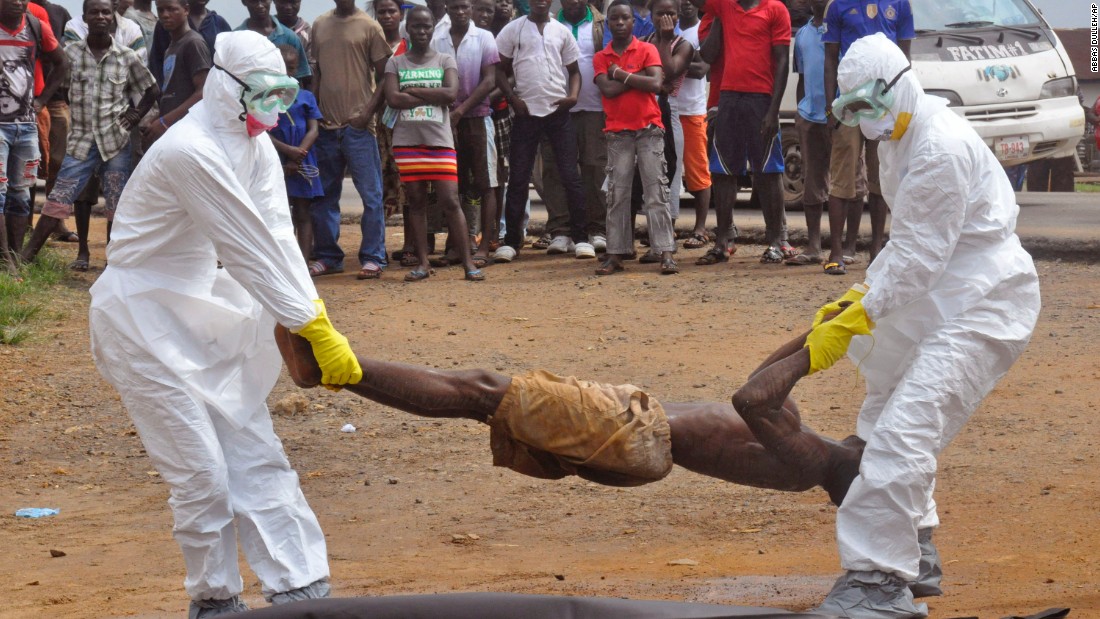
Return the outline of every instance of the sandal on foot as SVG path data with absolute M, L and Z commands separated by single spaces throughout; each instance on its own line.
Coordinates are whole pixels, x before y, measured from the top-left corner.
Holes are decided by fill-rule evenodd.
M 606 260 L 595 269 L 595 274 L 601 276 L 608 275 L 625 270 L 622 264 L 610 260 Z
M 426 270 L 415 269 L 407 273 L 404 278 L 404 282 L 414 282 L 424 280 L 430 276 L 432 272 L 430 269 Z
M 833 275 L 846 275 L 846 269 L 842 263 L 832 262 L 828 262 L 823 265 L 824 271 L 826 274 Z
M 79 237 L 77 233 L 72 231 L 67 231 L 63 233 L 59 233 L 54 235 L 55 240 L 62 242 L 71 243 L 75 243 L 79 242 Z
M 473 256 L 471 259 L 472 262 L 477 269 L 481 269 L 489 265 L 490 262 L 488 257 L 482 256 Z
M 472 281 L 476 282 L 485 280 L 485 275 L 481 269 L 475 269 L 466 271 L 465 276 L 465 281 Z
M 641 256 L 637 261 L 641 264 L 653 264 L 662 262 L 661 254 L 651 250 Z
M 399 258 L 401 267 L 414 267 L 420 264 L 420 260 L 414 252 L 403 252 Z
M 798 254 L 785 260 L 785 264 L 789 266 L 803 266 L 813 264 L 821 264 L 823 259 L 819 256 L 802 253 Z
M 709 240 L 705 234 L 694 233 L 691 237 L 684 241 L 683 246 L 686 249 L 695 249 L 705 247 L 709 242 Z
M 790 259 L 794 257 L 800 253 L 786 241 L 781 241 L 778 246 L 779 249 L 782 254 L 784 259 Z
M 316 277 L 340 273 L 344 271 L 343 267 L 333 267 L 319 261 L 313 261 L 308 266 L 309 273 L 311 277 Z
M 677 264 L 672 258 L 661 261 L 660 274 L 665 275 L 678 274 L 680 270 Z
M 77 259 L 69 264 L 69 269 L 74 271 L 85 272 L 90 269 L 89 261 L 85 259 Z
M 708 250 L 703 256 L 696 260 L 695 264 L 702 266 L 712 265 L 720 263 L 724 263 L 729 261 L 729 255 L 727 251 L 717 246 L 715 246 Z
M 548 248 L 552 241 L 551 235 L 547 233 L 542 235 L 535 241 L 531 245 L 532 249 L 537 249 L 544 250 Z
M 781 249 L 775 246 L 770 246 L 765 251 L 760 258 L 760 262 L 764 264 L 778 264 L 783 262 L 784 258 Z
M 432 258 L 428 261 L 432 267 L 443 268 L 459 264 L 460 264 L 464 261 L 460 258 L 447 255 L 446 254 L 440 257 Z
M 859 255 L 842 255 L 842 261 L 844 265 L 850 265 L 858 263 L 861 261 Z
M 363 264 L 356 278 L 360 280 L 375 279 L 379 279 L 382 274 L 381 268 L 376 264 L 372 262 L 367 262 Z

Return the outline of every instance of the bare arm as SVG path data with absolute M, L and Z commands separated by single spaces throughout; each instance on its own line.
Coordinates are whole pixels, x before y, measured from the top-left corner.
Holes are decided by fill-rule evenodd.
M 515 93 L 511 79 L 514 75 L 513 70 L 513 59 L 502 55 L 500 57 L 501 61 L 497 66 L 497 75 L 496 84 L 503 94 L 504 99 L 512 106 L 516 115 L 521 116 L 528 116 L 529 112 L 525 102 L 519 97 Z
M 786 88 L 789 72 L 789 45 L 772 45 L 772 63 L 774 68 L 772 101 L 761 128 L 761 133 L 766 143 L 771 141 L 777 135 L 779 128 L 779 110 L 782 98 Z
M 693 54 L 692 60 L 686 73 L 687 77 L 693 79 L 702 79 L 706 78 L 710 68 L 710 66 L 707 62 L 703 61 L 702 57 L 697 49 Z
M 298 148 L 306 154 L 311 149 L 319 135 L 319 123 L 317 119 L 307 119 L 307 131 L 303 139 Z
M 664 79 L 665 83 L 671 83 L 687 72 L 690 66 L 695 52 L 692 46 L 688 43 L 679 45 L 676 50 L 670 50 L 671 46 L 666 44 L 662 41 L 658 48 L 664 72 Z
M 715 19 L 707 36 L 703 41 L 699 50 L 702 60 L 709 64 L 713 64 L 722 57 L 722 25 L 720 20 Z
M 824 82 L 826 102 L 827 109 L 831 109 L 832 102 L 835 100 L 837 93 L 837 72 L 839 61 L 840 44 L 836 43 L 825 43 L 825 65 Z
M 375 114 L 384 99 L 384 88 L 377 87 L 378 84 L 383 84 L 386 78 L 385 68 L 388 57 L 374 63 L 375 80 L 376 86 L 372 95 L 363 109 L 355 116 L 347 120 L 351 127 L 361 130 L 366 129 L 369 125 L 371 117 Z
M 36 108 L 40 108 L 51 99 L 64 80 L 67 80 L 69 76 L 69 60 L 60 45 L 52 51 L 44 53 L 41 58 L 48 64 L 52 65 L 44 84 L 43 92 L 35 99 Z
M 195 91 L 178 107 L 162 117 L 166 124 L 170 126 L 184 117 L 192 106 L 202 100 L 203 96 L 203 90 L 209 70 L 204 70 L 198 72 L 192 76 L 192 83 Z
M 911 46 L 911 40 L 906 39 L 897 41 L 898 46 L 903 52 L 907 60 L 911 60 L 910 52 Z
M 580 84 L 581 80 L 579 70 L 579 66 L 576 61 L 566 66 L 568 77 L 568 92 L 567 96 L 554 102 L 554 105 L 560 110 L 568 110 L 575 106 L 579 98 Z
M 451 116 L 452 122 L 456 122 L 472 107 L 477 105 L 488 97 L 495 87 L 496 79 L 496 64 L 482 65 L 480 72 L 480 81 L 465 101 L 454 109 Z
M 385 94 L 385 99 L 388 106 L 394 109 L 411 109 L 423 105 L 424 101 L 405 92 L 401 92 L 399 89 L 398 79 L 396 74 L 390 73 L 385 75 L 382 89 Z
M 435 88 L 415 87 L 405 89 L 403 92 L 419 99 L 428 104 L 440 106 L 450 106 L 454 101 L 457 95 L 458 89 L 458 83 L 457 70 L 449 68 L 445 70 L 441 87 Z

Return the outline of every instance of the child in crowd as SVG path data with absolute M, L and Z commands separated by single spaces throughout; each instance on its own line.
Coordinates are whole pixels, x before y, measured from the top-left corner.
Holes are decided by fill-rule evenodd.
M 472 263 L 466 221 L 459 206 L 457 162 L 448 108 L 457 95 L 458 83 L 457 65 L 453 57 L 436 52 L 430 46 L 434 25 L 431 12 L 426 7 L 416 6 L 409 10 L 405 21 L 410 47 L 404 55 L 390 57 L 386 65 L 384 92 L 388 107 L 399 111 L 393 129 L 393 154 L 409 200 L 409 218 L 412 238 L 419 264 L 405 276 L 405 281 L 412 282 L 427 279 L 431 273 L 426 235 L 427 221 L 426 217 L 428 181 L 434 182 L 438 202 L 446 218 L 449 237 L 463 263 L 466 280 L 481 281 L 485 279 L 483 272 Z
M 601 92 L 607 117 L 605 127 L 608 149 L 608 198 L 607 221 L 608 243 L 605 261 L 596 269 L 596 275 L 608 275 L 623 270 L 622 259 L 633 251 L 633 229 L 631 221 L 630 200 L 635 167 L 639 170 L 643 187 L 643 200 L 652 252 L 660 256 L 661 274 L 674 274 L 680 271 L 672 256 L 674 241 L 665 174 L 664 129 L 656 96 L 664 87 L 661 55 L 653 45 L 633 37 L 634 13 L 628 0 L 616 0 L 609 9 L 607 20 L 612 42 L 594 56 L 595 81 Z
M 707 151 L 707 127 L 706 112 L 707 86 L 706 81 L 709 65 L 702 60 L 698 50 L 700 45 L 699 36 L 700 21 L 698 10 L 689 0 L 681 0 L 679 24 L 683 39 L 689 42 L 696 50 L 678 94 L 672 97 L 682 130 L 682 169 L 683 185 L 695 198 L 695 222 L 692 236 L 684 242 L 684 249 L 693 249 L 705 247 L 710 239 L 705 226 L 710 204 L 711 184 Z
M 301 89 L 294 103 L 285 113 L 279 114 L 278 125 L 269 131 L 269 135 L 282 161 L 295 234 L 304 259 L 308 263 L 313 243 L 313 231 L 310 207 L 313 200 L 323 195 L 315 154 L 312 147 L 319 134 L 319 121 L 322 117 L 315 98 L 309 90 Z M 294 46 L 280 44 L 279 49 L 283 58 L 288 76 L 297 76 L 300 54 Z

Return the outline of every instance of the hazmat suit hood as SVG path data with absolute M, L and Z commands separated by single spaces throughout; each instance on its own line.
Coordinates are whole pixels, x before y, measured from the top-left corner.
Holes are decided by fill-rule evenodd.
M 858 39 L 850 46 L 838 68 L 837 83 L 841 94 L 847 93 L 868 82 L 880 79 L 888 83 L 898 79 L 890 89 L 892 101 L 884 118 L 877 120 L 862 120 L 860 126 L 867 138 L 897 141 L 903 138 L 912 119 L 920 113 L 932 114 L 939 108 L 946 107 L 946 100 L 925 94 L 916 76 L 908 69 L 910 62 L 898 46 L 880 33 Z
M 285 74 L 285 65 L 278 49 L 264 35 L 248 30 L 221 33 L 216 37 L 213 61 L 216 66 L 209 71 L 203 91 L 203 100 L 192 109 L 189 113 L 201 115 L 207 125 L 216 128 L 219 132 L 248 139 L 246 124 L 242 117 L 245 110 L 240 100 L 244 88 L 232 76 L 244 81 L 250 73 L 259 72 Z

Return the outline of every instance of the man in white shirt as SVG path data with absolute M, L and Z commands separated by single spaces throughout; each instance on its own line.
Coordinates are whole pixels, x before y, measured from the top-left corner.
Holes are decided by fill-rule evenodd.
M 569 112 L 577 135 L 581 184 L 584 192 L 587 218 L 586 228 L 595 251 L 606 251 L 606 200 L 602 188 L 606 175 L 607 151 L 604 133 L 604 116 L 600 93 L 594 82 L 593 57 L 602 47 L 606 18 L 583 0 L 564 0 L 556 19 L 571 30 L 580 51 L 578 66 L 581 76 L 581 87 L 577 105 Z M 542 141 L 543 176 L 542 191 L 548 214 L 547 231 L 552 238 L 547 254 L 564 253 L 569 240 L 566 235 L 569 223 L 566 197 L 557 168 L 553 163 L 552 151 L 548 142 Z
M 564 251 L 575 251 L 577 258 L 595 258 L 595 250 L 588 240 L 585 205 L 578 167 L 577 138 L 569 111 L 577 104 L 581 86 L 581 75 L 578 64 L 580 52 L 570 29 L 550 17 L 550 0 L 531 0 L 531 13 L 508 24 L 496 38 L 501 61 L 498 67 L 497 84 L 515 112 L 509 162 L 510 174 L 505 203 L 506 241 L 494 254 L 496 262 L 509 262 L 514 259 L 523 243 L 523 217 L 535 156 L 543 135 L 549 139 L 567 198 L 570 217 L 569 236 Z M 515 78 L 514 88 L 508 78 Z

